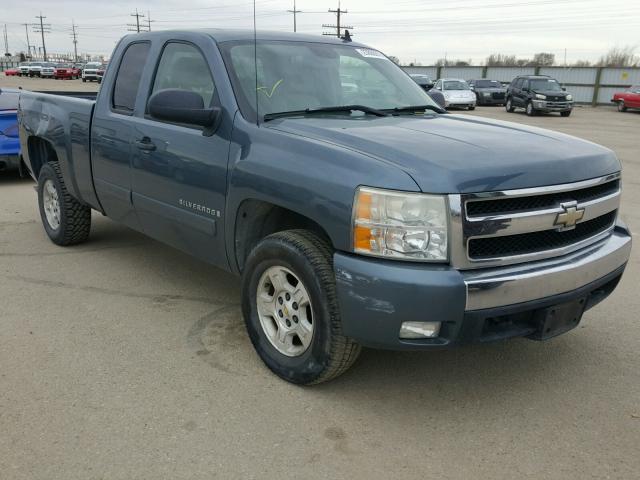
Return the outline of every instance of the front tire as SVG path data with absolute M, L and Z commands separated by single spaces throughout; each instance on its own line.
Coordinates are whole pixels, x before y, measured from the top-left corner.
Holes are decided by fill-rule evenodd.
M 360 346 L 342 334 L 342 326 L 337 299 L 332 250 L 326 242 L 312 232 L 305 230 L 290 230 L 269 235 L 255 247 L 248 258 L 243 272 L 242 297 L 242 309 L 248 333 L 254 347 L 266 366 L 283 379 L 296 384 L 316 384 L 328 381 L 342 374 L 354 363 L 360 352 Z
M 569 117 L 571 114 L 571 110 L 567 111 L 560 112 L 560 115 L 563 117 Z
M 511 113 L 513 113 L 515 109 L 515 108 L 512 103 L 512 99 L 510 98 L 508 98 L 505 104 L 505 108 L 506 112 Z
M 529 116 L 535 116 L 537 115 L 537 111 L 533 108 L 533 106 L 532 102 L 528 102 L 526 106 L 526 114 Z
M 91 220 L 91 208 L 80 203 L 68 193 L 57 162 L 50 162 L 42 166 L 38 179 L 38 201 L 42 222 L 47 235 L 55 244 L 63 246 L 77 244 L 85 241 L 90 234 Z
M 627 107 L 625 105 L 624 101 L 619 101 L 617 105 L 617 110 L 620 112 L 625 112 L 627 111 Z
M 468 110 L 471 111 L 475 110 L 476 107 L 474 106 L 470 106 L 469 105 Z

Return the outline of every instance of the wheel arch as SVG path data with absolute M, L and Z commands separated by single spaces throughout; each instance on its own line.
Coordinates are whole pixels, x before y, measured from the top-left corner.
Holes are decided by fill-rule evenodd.
M 263 200 L 249 198 L 242 201 L 235 212 L 235 228 L 233 234 L 232 254 L 230 256 L 230 262 L 233 268 L 242 273 L 247 258 L 252 249 L 264 238 L 276 232 L 295 229 L 305 229 L 315 233 L 325 240 L 334 248 L 334 243 L 325 228 L 313 219 L 301 213 L 271 202 Z

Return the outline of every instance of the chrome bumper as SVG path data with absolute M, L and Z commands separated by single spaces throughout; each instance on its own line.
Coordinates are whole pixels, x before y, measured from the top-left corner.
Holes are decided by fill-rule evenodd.
M 629 259 L 632 241 L 629 231 L 619 223 L 609 237 L 586 248 L 568 255 L 547 260 L 499 268 L 462 272 L 467 291 L 465 311 L 471 311 L 508 305 L 540 299 L 572 291 L 599 279 L 625 264 Z

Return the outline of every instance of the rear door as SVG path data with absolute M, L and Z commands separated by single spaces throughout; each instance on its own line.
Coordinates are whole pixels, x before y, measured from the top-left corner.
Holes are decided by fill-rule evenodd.
M 525 83 L 529 83 L 524 79 L 519 77 L 514 83 L 513 91 L 512 96 L 512 102 L 514 106 L 525 106 L 523 87 Z
M 225 206 L 227 163 L 230 139 L 231 119 L 224 116 L 221 124 L 213 135 L 207 134 L 204 128 L 193 125 L 163 122 L 148 116 L 146 103 L 137 116 L 130 141 L 132 145 L 133 201 L 145 233 L 164 242 L 216 265 L 227 266 L 221 217 Z M 167 89 L 181 89 L 199 93 L 207 107 L 220 106 L 213 70 L 205 52 L 210 56 L 214 43 L 195 37 L 192 41 L 170 40 L 162 47 L 148 93 L 147 100 L 156 92 Z
M 91 133 L 91 155 L 95 188 L 102 206 L 108 216 L 133 228 L 141 229 L 134 211 L 131 194 L 132 189 L 131 170 L 131 147 L 132 119 L 142 75 L 149 56 L 150 41 L 129 43 L 120 57 L 115 80 L 106 85 L 107 90 L 101 91 L 96 104 Z

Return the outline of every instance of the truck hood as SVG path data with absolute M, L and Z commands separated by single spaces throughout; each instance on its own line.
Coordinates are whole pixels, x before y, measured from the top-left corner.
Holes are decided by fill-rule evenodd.
M 573 182 L 601 176 L 619 171 L 621 166 L 612 151 L 596 144 L 556 132 L 517 124 L 463 115 L 443 114 L 439 115 L 385 117 L 323 117 L 287 118 L 271 121 L 263 125 L 268 128 L 333 144 L 399 167 L 412 177 L 423 192 L 438 193 L 467 193 L 542 186 Z

